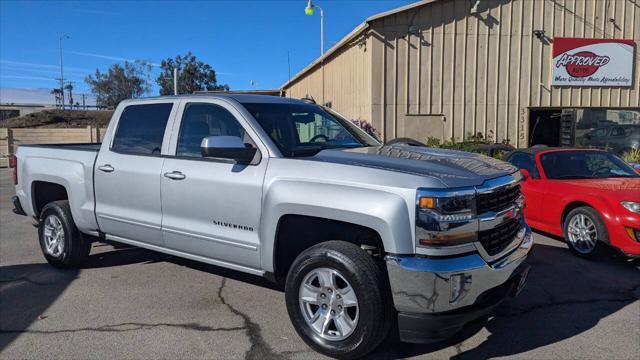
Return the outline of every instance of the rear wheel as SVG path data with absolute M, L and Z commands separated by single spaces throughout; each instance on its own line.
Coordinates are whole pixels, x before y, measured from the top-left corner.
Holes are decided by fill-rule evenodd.
M 44 206 L 41 212 L 38 232 L 41 249 L 46 260 L 55 267 L 64 268 L 74 267 L 79 265 L 86 260 L 89 254 L 91 246 L 91 240 L 84 237 L 76 227 L 72 217 L 68 201 L 65 200 L 52 202 Z
M 356 245 L 340 241 L 331 241 L 312 246 L 297 257 L 288 273 L 285 289 L 286 304 L 291 321 L 301 338 L 313 349 L 327 356 L 348 359 L 362 357 L 375 349 L 387 335 L 392 321 L 393 311 L 388 290 L 388 280 L 380 265 L 366 252 Z
M 607 252 L 608 234 L 603 220 L 596 210 L 590 207 L 584 206 L 572 210 L 567 216 L 564 223 L 564 236 L 569 248 L 571 252 L 578 256 L 590 259 L 599 259 L 605 256 Z

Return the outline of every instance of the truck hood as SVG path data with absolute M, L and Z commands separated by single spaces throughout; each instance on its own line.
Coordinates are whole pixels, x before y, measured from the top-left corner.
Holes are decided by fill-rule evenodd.
M 347 149 L 329 149 L 321 151 L 314 156 L 306 159 L 317 161 L 381 169 L 396 172 L 410 173 L 415 175 L 432 177 L 439 180 L 447 187 L 461 187 L 481 185 L 484 181 L 514 173 L 518 169 L 508 163 L 487 156 L 461 151 L 403 145 L 385 145 L 384 146 Z

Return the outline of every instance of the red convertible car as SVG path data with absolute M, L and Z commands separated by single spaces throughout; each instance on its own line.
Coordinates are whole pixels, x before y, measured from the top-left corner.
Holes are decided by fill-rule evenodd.
M 607 245 L 617 249 L 627 256 L 640 257 L 640 175 L 614 154 L 603 150 L 586 149 L 534 147 L 529 149 L 516 150 L 508 154 L 504 159 L 521 169 L 524 179 L 521 186 L 526 199 L 525 218 L 530 226 L 539 230 L 563 237 L 573 253 L 579 256 L 594 259 L 602 257 L 606 253 Z

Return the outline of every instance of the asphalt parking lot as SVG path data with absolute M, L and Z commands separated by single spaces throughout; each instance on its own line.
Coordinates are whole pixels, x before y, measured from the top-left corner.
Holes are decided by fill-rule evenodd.
M 35 229 L 26 217 L 13 215 L 9 199 L 14 194 L 9 170 L 1 169 L 0 175 L 0 358 L 131 358 L 144 359 L 167 358 L 245 358 L 249 359 L 318 358 L 297 336 L 288 319 L 282 291 L 262 279 L 137 248 L 99 243 L 94 244 L 90 261 L 84 268 L 77 270 L 57 270 L 47 265 L 40 252 Z M 536 234 L 536 242 L 530 257 L 531 270 L 528 284 L 518 298 L 510 299 L 486 324 L 472 324 L 454 339 L 445 343 L 422 345 L 399 344 L 391 339 L 373 354 L 372 358 L 434 358 L 481 359 L 499 357 L 535 359 L 632 359 L 640 355 L 640 262 L 616 258 L 597 263 L 574 258 L 561 241 Z

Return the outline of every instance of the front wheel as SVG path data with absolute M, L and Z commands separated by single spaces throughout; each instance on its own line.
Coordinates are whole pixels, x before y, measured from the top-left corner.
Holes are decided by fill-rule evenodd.
M 605 224 L 598 212 L 590 207 L 584 206 L 571 210 L 564 221 L 564 236 L 570 250 L 575 255 L 593 260 L 603 258 L 607 253 L 608 233 Z
M 392 322 L 393 310 L 390 300 L 387 277 L 379 264 L 366 252 L 356 245 L 340 241 L 329 241 L 311 247 L 298 256 L 288 272 L 285 289 L 287 309 L 294 328 L 304 341 L 315 350 L 325 355 L 344 359 L 359 358 L 374 350 L 388 334 Z

